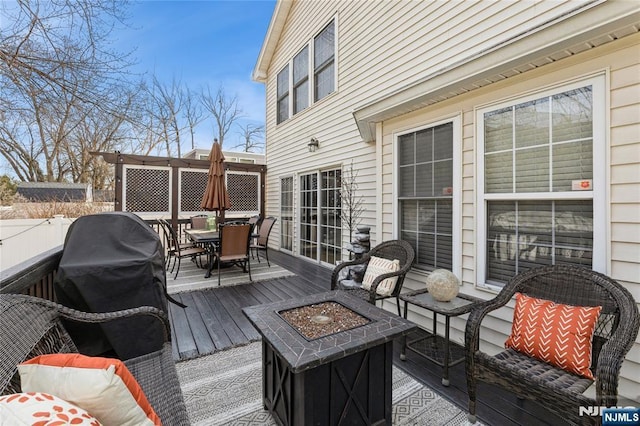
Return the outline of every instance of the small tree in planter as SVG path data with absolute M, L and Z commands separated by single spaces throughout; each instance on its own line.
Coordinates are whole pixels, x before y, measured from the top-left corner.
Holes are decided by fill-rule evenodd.
M 361 216 L 365 209 L 362 207 L 363 199 L 362 195 L 357 194 L 358 188 L 357 179 L 358 171 L 354 170 L 352 159 L 349 168 L 343 171 L 341 181 L 341 222 L 349 229 L 349 240 L 351 243 L 353 236 L 353 231 L 357 228 L 361 221 Z

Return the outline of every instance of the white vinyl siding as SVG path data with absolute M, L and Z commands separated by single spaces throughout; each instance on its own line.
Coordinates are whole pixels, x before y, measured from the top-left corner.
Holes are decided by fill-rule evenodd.
M 615 15 L 612 9 L 622 9 L 631 2 L 594 2 L 562 0 L 555 2 L 350 2 L 331 0 L 320 2 L 293 1 L 269 62 L 266 80 L 267 215 L 279 215 L 280 177 L 294 173 L 295 177 L 340 162 L 348 165 L 352 158 L 358 174 L 359 191 L 364 195 L 362 225 L 370 226 L 372 245 L 398 236 L 396 168 L 394 146 L 396 135 L 459 114 L 461 118 L 459 155 L 460 207 L 454 215 L 454 231 L 459 232 L 459 239 L 454 241 L 454 251 L 460 267 L 461 291 L 483 298 L 493 297 L 493 292 L 476 287 L 481 248 L 478 244 L 478 231 L 487 216 L 479 218 L 477 209 L 478 147 L 475 109 L 483 106 L 575 80 L 579 76 L 605 72 L 608 89 L 603 103 L 596 105 L 608 121 L 604 145 L 597 148 L 608 150 L 594 158 L 602 159 L 600 174 L 605 187 L 594 207 L 610 219 L 594 230 L 594 242 L 603 246 L 594 259 L 594 267 L 623 283 L 640 302 L 640 201 L 636 195 L 640 190 L 640 122 L 638 116 L 640 105 L 640 61 L 637 54 L 640 36 L 622 33 L 617 37 L 604 36 L 594 44 L 576 43 L 560 53 L 519 59 L 530 51 L 529 47 L 552 46 L 555 42 L 589 30 L 589 25 L 574 25 L 563 22 L 578 17 L 577 22 L 601 22 L 619 20 L 626 12 Z M 313 102 L 293 119 L 277 125 L 277 73 L 299 53 L 305 40 L 311 40 L 333 19 L 336 30 L 336 91 L 319 102 Z M 514 69 L 497 77 L 478 72 L 482 85 L 464 82 L 446 90 L 446 97 L 456 96 L 438 103 L 425 102 L 422 108 L 407 108 L 403 115 L 378 120 L 376 142 L 365 142 L 357 127 L 353 112 L 421 82 L 420 92 L 408 92 L 407 96 L 421 97 L 427 91 L 439 93 L 441 81 L 464 81 L 468 61 L 493 53 L 500 55 L 500 60 L 514 65 Z M 636 343 L 623 364 L 620 393 L 638 399 L 640 356 L 640 344 Z M 490 318 L 491 330 L 485 330 L 483 343 L 499 350 L 510 331 L 511 313 L 507 308 L 503 315 Z M 465 317 L 452 318 L 452 340 L 462 344 Z M 424 275 L 412 271 L 404 282 L 407 290 L 424 288 Z M 431 318 L 410 310 L 409 318 L 421 324 L 430 324 Z M 311 136 L 320 139 L 320 149 L 311 155 L 306 146 Z M 516 42 L 523 48 L 512 49 L 510 45 Z M 277 249 L 279 242 L 275 239 L 269 242 Z M 482 62 L 488 68 L 495 63 Z

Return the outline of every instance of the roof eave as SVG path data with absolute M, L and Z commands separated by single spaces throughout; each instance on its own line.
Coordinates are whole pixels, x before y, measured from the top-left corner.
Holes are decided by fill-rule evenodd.
M 257 82 L 266 83 L 268 73 L 268 69 L 274 54 L 288 15 L 290 9 L 294 0 L 278 0 L 275 6 L 273 14 L 263 43 L 256 64 L 252 73 L 252 80 Z
M 638 31 L 640 20 L 640 11 L 628 2 L 604 2 L 584 13 L 578 13 L 564 20 L 495 48 L 475 57 L 467 58 L 444 69 L 438 70 L 418 81 L 354 110 L 353 115 L 362 139 L 366 142 L 374 142 L 376 134 L 376 123 L 381 122 L 462 94 L 552 62 L 564 56 L 569 56 L 568 50 L 576 46 L 588 46 L 587 50 L 617 39 L 619 34 L 626 35 Z M 583 28 L 582 32 L 576 32 L 575 28 Z

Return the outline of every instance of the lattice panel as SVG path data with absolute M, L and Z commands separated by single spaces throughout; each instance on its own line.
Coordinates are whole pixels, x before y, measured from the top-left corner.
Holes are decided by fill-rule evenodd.
M 202 210 L 201 205 L 202 200 L 207 184 L 208 175 L 206 170 L 201 172 L 190 170 L 182 170 L 180 177 L 181 186 L 180 189 L 180 212 L 196 212 Z
M 259 203 L 260 195 L 259 176 L 255 174 L 243 174 L 227 173 L 227 189 L 230 197 L 231 205 L 230 211 L 255 212 L 259 212 Z
M 125 202 L 124 211 L 135 212 L 166 212 L 170 211 L 170 169 L 125 168 L 124 173 L 125 178 L 124 183 Z

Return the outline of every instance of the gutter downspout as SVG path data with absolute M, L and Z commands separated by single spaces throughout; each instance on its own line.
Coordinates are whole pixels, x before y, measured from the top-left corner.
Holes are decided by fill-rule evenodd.
M 376 200 L 375 207 L 376 205 L 375 238 L 375 244 L 371 242 L 371 248 L 384 241 L 383 234 L 383 174 L 383 125 L 381 121 L 376 124 L 376 133 L 375 137 L 376 151 Z

